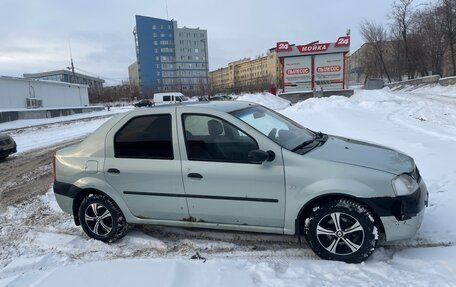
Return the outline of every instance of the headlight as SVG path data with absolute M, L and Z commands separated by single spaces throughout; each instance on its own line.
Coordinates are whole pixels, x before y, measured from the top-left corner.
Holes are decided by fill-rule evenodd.
M 419 187 L 418 183 L 411 176 L 406 174 L 402 174 L 393 179 L 392 182 L 395 191 L 397 196 L 408 195 L 409 195 L 416 191 Z

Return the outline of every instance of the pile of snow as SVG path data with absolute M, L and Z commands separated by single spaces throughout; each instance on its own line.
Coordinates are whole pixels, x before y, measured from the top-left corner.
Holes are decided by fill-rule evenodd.
M 242 94 L 235 100 L 243 101 L 247 101 L 255 103 L 259 103 L 271 109 L 277 110 L 281 110 L 286 108 L 290 106 L 290 101 L 281 98 L 270 93 L 265 92 L 263 93 L 257 93 L 253 94 L 245 93 L 247 94 Z
M 442 95 L 455 98 L 456 100 L 456 85 L 443 86 L 438 84 L 434 84 L 436 85 L 428 85 L 415 89 L 410 92 L 413 94 L 419 94 L 438 95 Z
M 456 98 L 456 85 L 443 86 L 439 84 L 434 84 L 414 85 L 407 84 L 403 86 L 390 89 L 385 87 L 386 90 L 402 92 L 403 93 L 423 95 L 434 96 L 444 96 L 449 97 Z

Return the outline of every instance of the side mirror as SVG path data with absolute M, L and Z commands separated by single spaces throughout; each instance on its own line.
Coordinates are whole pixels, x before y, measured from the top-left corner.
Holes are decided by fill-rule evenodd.
M 273 161 L 275 158 L 275 154 L 273 151 L 253 150 L 249 152 L 248 157 L 249 162 L 257 164 L 260 164 L 264 162 L 265 161 Z

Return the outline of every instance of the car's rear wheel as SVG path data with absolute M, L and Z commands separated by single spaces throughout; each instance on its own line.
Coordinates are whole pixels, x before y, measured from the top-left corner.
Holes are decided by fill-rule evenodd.
M 377 229 L 375 225 L 374 218 L 368 208 L 353 200 L 341 199 L 321 204 L 316 205 L 311 209 L 315 212 L 309 214 L 304 224 L 305 235 L 309 245 L 315 253 L 323 259 L 343 261 L 350 263 L 358 263 L 364 261 L 374 251 L 378 237 Z
M 92 194 L 85 198 L 80 205 L 78 214 L 82 228 L 89 237 L 109 243 L 113 242 L 125 236 L 128 229 L 128 225 L 120 209 L 112 199 L 104 195 L 98 194 Z

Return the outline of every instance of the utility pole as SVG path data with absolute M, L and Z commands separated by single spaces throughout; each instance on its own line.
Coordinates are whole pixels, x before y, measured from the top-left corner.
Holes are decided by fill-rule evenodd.
M 74 68 L 73 60 L 71 57 L 71 67 L 68 67 L 66 68 L 72 71 L 72 83 L 76 83 L 76 78 Z
M 67 69 L 72 71 L 72 77 L 73 77 L 72 81 L 69 81 L 72 83 L 76 83 L 76 78 L 75 74 L 73 60 L 72 55 L 71 44 L 69 40 L 69 47 L 71 63 L 71 67 L 67 67 Z

